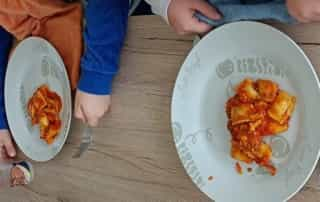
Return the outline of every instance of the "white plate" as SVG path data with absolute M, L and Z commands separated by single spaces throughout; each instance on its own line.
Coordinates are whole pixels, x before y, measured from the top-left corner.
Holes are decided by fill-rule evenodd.
M 70 126 L 72 113 L 71 96 L 71 92 L 67 73 L 63 62 L 56 50 L 46 40 L 35 37 L 31 37 L 21 42 L 16 48 L 9 61 L 5 82 L 5 104 L 9 126 L 15 141 L 24 154 L 31 159 L 37 161 L 48 161 L 56 156 L 63 146 L 67 137 Z M 50 89 L 59 94 L 63 102 L 63 107 L 60 116 L 62 120 L 62 128 L 56 140 L 50 145 L 46 144 L 45 141 L 41 140 L 38 126 L 32 126 L 27 110 L 27 103 L 30 98 L 38 87 L 43 84 L 48 84 Z
M 197 44 L 189 54 L 182 67 L 177 79 L 174 90 L 172 104 L 172 123 L 174 139 L 179 156 L 187 172 L 195 184 L 212 199 L 219 202 L 278 202 L 287 200 L 300 190 L 310 176 L 316 165 L 319 156 L 320 140 L 320 127 L 319 120 L 320 110 L 318 106 L 320 101 L 319 82 L 313 67 L 309 60 L 303 52 L 289 37 L 277 30 L 267 25 L 253 22 L 237 22 L 220 27 L 209 34 Z M 225 102 L 234 93 L 232 89 L 237 83 L 246 77 L 271 79 L 279 83 L 281 88 L 289 92 L 297 97 L 297 106 L 290 123 L 290 129 L 285 133 L 266 140 L 272 145 L 273 153 L 272 161 L 278 169 L 277 175 L 272 177 L 261 168 L 254 166 L 251 173 L 246 172 L 241 176 L 235 170 L 235 161 L 230 156 L 230 142 L 231 136 L 226 127 L 227 119 L 225 112 Z M 213 176 L 213 180 L 209 181 L 208 176 Z M 244 171 L 248 167 L 242 164 Z

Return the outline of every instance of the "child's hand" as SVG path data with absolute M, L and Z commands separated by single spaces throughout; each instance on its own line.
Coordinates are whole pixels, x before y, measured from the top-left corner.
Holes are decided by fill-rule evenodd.
M 10 132 L 9 131 L 4 129 L 5 130 L 0 130 L 0 146 L 1 150 L 0 155 L 0 161 L 4 161 L 8 159 L 8 157 L 12 158 L 16 156 L 16 151 L 14 145 L 12 141 Z
M 214 20 L 217 20 L 221 18 L 220 14 L 218 13 L 216 9 L 203 0 L 172 0 L 168 8 L 168 18 L 170 25 L 172 25 L 174 29 L 177 33 L 182 35 L 195 33 L 202 34 L 208 32 L 212 27 L 200 21 L 196 18 L 194 16 L 195 11 L 199 11 L 206 16 Z
M 98 125 L 99 121 L 103 116 L 109 109 L 111 104 L 111 96 L 109 95 L 96 95 L 83 92 L 79 90 L 77 90 L 75 100 L 75 117 L 79 119 L 93 127 Z
M 320 21 L 320 1 L 318 0 L 287 0 L 286 2 L 290 14 L 300 22 L 307 23 L 307 22 L 311 22 Z

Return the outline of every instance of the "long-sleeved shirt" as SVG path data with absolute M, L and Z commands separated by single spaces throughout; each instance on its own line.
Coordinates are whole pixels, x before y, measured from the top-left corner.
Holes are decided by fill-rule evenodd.
M 8 58 L 12 43 L 12 39 L 11 35 L 7 32 L 0 26 L 0 129 L 4 129 L 8 128 L 8 124 L 7 122 L 5 109 L 4 98 L 4 88 L 5 76 L 8 59 Z
M 120 54 L 126 32 L 129 8 L 129 0 L 88 0 L 86 10 L 85 8 L 86 26 L 84 33 L 85 51 L 81 61 L 81 74 L 78 89 L 88 93 L 100 95 L 110 94 L 111 92 L 112 81 L 118 70 L 119 64 Z M 5 110 L 4 99 L 4 80 L 8 59 L 8 55 L 11 48 L 12 36 L 0 27 L 0 129 L 7 129 L 8 127 Z
M 86 27 L 84 35 L 85 45 L 86 46 L 85 53 L 80 64 L 82 69 L 78 88 L 84 92 L 103 95 L 111 93 L 112 81 L 118 70 L 120 54 L 126 32 L 129 8 L 129 0 L 89 0 L 86 9 Z

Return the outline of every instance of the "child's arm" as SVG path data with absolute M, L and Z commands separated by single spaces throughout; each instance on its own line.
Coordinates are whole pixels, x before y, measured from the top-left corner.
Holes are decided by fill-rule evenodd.
M 80 119 L 87 122 L 91 125 L 97 125 L 98 121 L 104 113 L 108 110 L 110 103 L 110 97 L 112 85 L 112 80 L 118 71 L 120 55 L 126 32 L 129 8 L 129 0 L 89 0 L 86 9 L 86 26 L 84 34 L 84 38 L 86 49 L 81 61 L 81 75 L 75 102 L 75 116 Z
M 189 34 L 203 34 L 209 31 L 212 27 L 200 21 L 194 17 L 195 10 L 214 20 L 218 20 L 218 19 L 222 18 L 215 8 L 210 5 L 204 0 L 145 0 L 152 6 L 152 10 L 158 14 L 162 15 L 178 34 L 184 35 Z
M 6 70 L 8 59 L 9 52 L 11 48 L 12 43 L 12 39 L 11 35 L 7 32 L 0 26 L 0 129 L 8 129 L 7 121 L 6 117 L 4 101 L 4 83 Z
M 300 22 L 306 23 L 309 22 L 319 22 L 320 20 L 320 1 L 318 0 L 286 0 L 287 6 L 290 14 Z
M 6 115 L 4 101 L 4 83 L 7 64 L 8 60 L 9 52 L 11 48 L 12 42 L 12 38 L 8 32 L 6 32 L 0 25 L 0 159 L 3 160 L 9 155 L 10 157 L 14 157 L 16 153 L 12 141 L 11 136 L 8 130 L 8 127 Z M 3 148 L 5 148 L 5 152 L 3 152 Z

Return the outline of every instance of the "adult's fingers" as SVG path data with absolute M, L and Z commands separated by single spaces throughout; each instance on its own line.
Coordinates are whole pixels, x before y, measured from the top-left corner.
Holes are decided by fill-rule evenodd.
M 309 6 L 311 5 L 306 5 L 306 8 L 305 8 L 300 11 L 296 13 L 293 13 L 293 16 L 295 16 L 299 22 L 305 23 L 312 22 L 319 22 L 320 20 L 320 4 L 316 5 Z
M 320 15 L 318 16 L 319 15 L 314 15 L 309 17 L 303 16 L 298 16 L 296 17 L 298 21 L 298 22 L 303 23 L 319 22 L 320 22 Z
M 193 9 L 200 12 L 204 15 L 214 20 L 218 20 L 221 19 L 221 14 L 212 6 L 206 2 L 202 0 L 194 0 L 193 4 L 192 5 L 192 9 Z
M 190 31 L 194 33 L 201 34 L 206 33 L 212 29 L 212 26 L 209 25 L 205 23 L 199 21 L 198 19 L 194 18 L 191 21 L 191 22 L 188 29 L 190 29 Z

